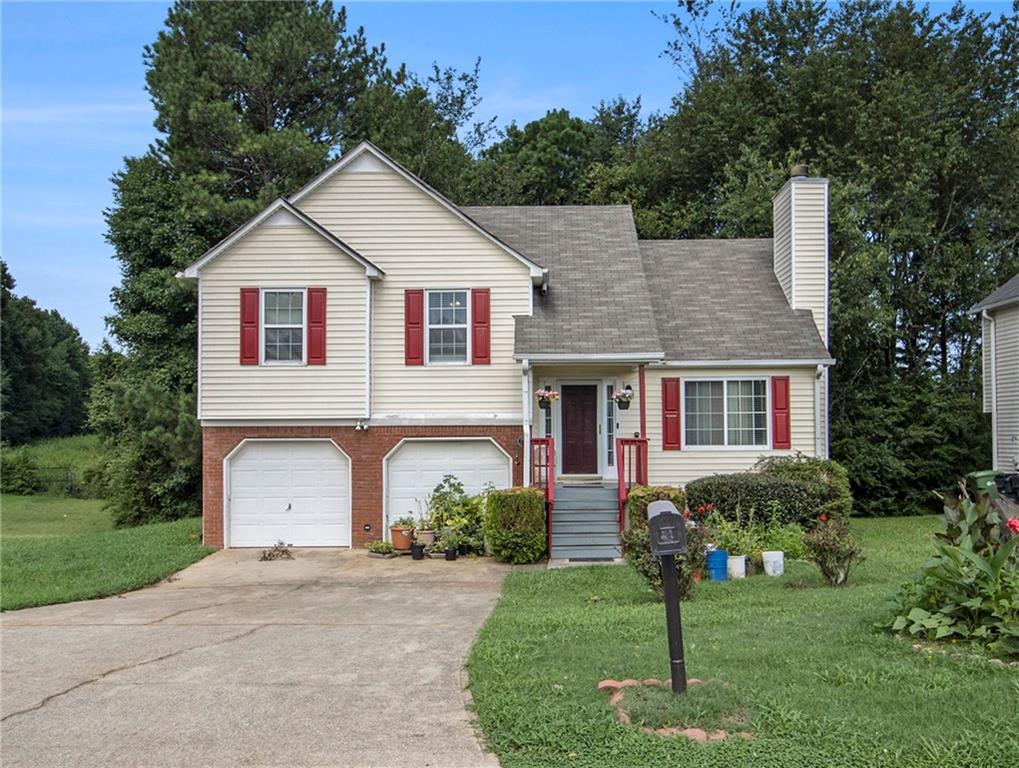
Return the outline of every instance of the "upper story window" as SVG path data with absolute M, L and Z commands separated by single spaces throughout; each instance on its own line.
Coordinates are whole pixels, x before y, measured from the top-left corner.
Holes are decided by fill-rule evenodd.
M 264 290 L 262 294 L 262 341 L 263 363 L 268 364 L 300 364 L 305 362 L 305 290 Z
M 469 359 L 468 338 L 468 319 L 469 315 L 468 298 L 468 290 L 453 290 L 449 291 L 427 291 L 427 363 L 432 364 L 455 363 L 467 363 Z
M 684 441 L 687 446 L 724 446 L 733 447 L 748 446 L 759 447 L 768 445 L 767 415 L 768 411 L 767 384 L 766 379 L 736 380 L 689 380 L 685 382 L 684 403 Z

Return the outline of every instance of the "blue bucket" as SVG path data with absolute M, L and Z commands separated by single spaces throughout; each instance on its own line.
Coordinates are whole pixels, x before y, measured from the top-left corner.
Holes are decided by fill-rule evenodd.
M 727 580 L 727 567 L 728 555 L 727 551 L 717 549 L 707 552 L 707 568 L 710 579 L 718 581 L 723 581 Z

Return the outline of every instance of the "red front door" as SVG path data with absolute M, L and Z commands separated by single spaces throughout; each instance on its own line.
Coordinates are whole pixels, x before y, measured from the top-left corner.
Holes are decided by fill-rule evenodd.
M 562 473 L 567 474 L 598 474 L 598 391 L 596 385 L 563 385 L 561 393 L 562 439 Z

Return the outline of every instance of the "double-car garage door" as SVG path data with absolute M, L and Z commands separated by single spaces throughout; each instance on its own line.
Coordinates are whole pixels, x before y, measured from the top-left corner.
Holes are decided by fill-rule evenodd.
M 266 547 L 281 540 L 292 546 L 349 546 L 351 542 L 351 466 L 349 458 L 331 440 L 248 440 L 228 458 L 227 477 L 228 486 L 227 545 L 231 547 Z M 435 485 L 448 473 L 458 477 L 468 493 L 477 493 L 489 482 L 498 487 L 509 487 L 512 479 L 510 458 L 489 439 L 404 440 L 385 460 L 385 512 L 388 522 L 411 513 L 417 519 Z

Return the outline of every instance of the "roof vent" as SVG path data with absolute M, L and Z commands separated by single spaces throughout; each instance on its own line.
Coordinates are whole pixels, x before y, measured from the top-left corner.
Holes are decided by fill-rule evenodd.
M 797 177 L 807 177 L 809 174 L 809 169 L 807 164 L 799 163 L 792 166 L 790 173 L 790 177 L 794 178 Z

